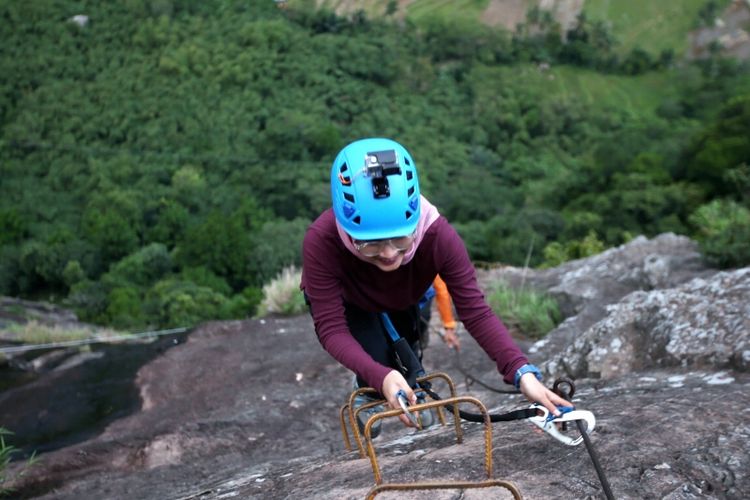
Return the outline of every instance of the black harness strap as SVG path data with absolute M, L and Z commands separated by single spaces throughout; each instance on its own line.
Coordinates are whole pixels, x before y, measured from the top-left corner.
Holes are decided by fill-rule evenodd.
M 492 422 L 504 422 L 517 420 L 521 420 L 536 416 L 539 414 L 535 409 L 529 408 L 520 409 L 500 414 L 489 414 L 490 420 Z M 461 418 L 467 421 L 481 423 L 485 421 L 481 413 L 477 413 L 467 412 L 459 409 L 459 414 Z M 427 388 L 420 384 L 421 389 L 425 391 L 432 398 L 436 400 L 441 400 L 440 396 L 429 388 Z M 445 405 L 451 411 L 453 410 L 452 405 Z

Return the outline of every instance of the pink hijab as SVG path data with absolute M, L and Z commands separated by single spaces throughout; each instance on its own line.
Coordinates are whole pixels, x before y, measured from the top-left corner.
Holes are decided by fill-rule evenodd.
M 420 216 L 415 233 L 415 239 L 413 245 L 405 254 L 401 265 L 404 265 L 411 261 L 415 254 L 418 247 L 422 240 L 425 233 L 431 225 L 440 215 L 436 207 L 429 202 L 425 197 L 420 195 Z M 364 257 L 355 247 L 350 236 L 344 230 L 336 220 L 337 230 L 340 238 L 348 250 L 360 259 L 368 262 L 368 258 Z

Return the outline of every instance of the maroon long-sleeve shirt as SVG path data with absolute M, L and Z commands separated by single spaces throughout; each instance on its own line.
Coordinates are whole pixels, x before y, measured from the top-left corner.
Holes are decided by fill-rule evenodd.
M 306 233 L 303 244 L 303 266 L 301 286 L 310 300 L 312 314 L 318 338 L 324 349 L 343 365 L 364 379 L 370 386 L 380 389 L 385 376 L 393 369 L 375 362 L 364 350 L 349 332 L 344 313 L 344 302 L 352 304 L 366 311 L 383 312 L 402 310 L 417 303 L 438 273 L 447 285 L 459 317 L 466 328 L 494 362 L 507 383 L 512 383 L 515 371 L 528 361 L 511 337 L 507 329 L 487 304 L 477 282 L 475 271 L 462 240 L 445 218 L 441 216 L 427 229 L 412 260 L 393 271 L 386 272 L 354 255 L 345 247 L 338 234 L 332 209 L 328 209 L 311 224 Z

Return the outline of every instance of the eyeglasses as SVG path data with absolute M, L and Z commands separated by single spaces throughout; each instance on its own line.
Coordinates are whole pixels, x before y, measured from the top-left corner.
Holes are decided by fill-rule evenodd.
M 387 244 L 400 252 L 404 252 L 410 248 L 415 238 L 415 233 L 410 234 L 410 235 L 394 238 L 378 240 L 353 240 L 353 243 L 356 249 L 363 255 L 367 257 L 374 257 L 379 255 Z

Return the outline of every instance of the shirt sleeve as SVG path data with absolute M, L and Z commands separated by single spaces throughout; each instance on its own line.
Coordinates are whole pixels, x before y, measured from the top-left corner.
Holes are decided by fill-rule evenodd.
M 463 242 L 453 227 L 445 221 L 440 228 L 434 248 L 435 256 L 439 274 L 445 282 L 455 305 L 457 313 L 466 329 L 495 363 L 505 382 L 512 385 L 516 371 L 529 361 L 515 343 L 506 327 L 500 319 L 492 310 L 478 284 L 474 267 Z
M 367 353 L 351 334 L 346 321 L 340 280 L 336 275 L 330 262 L 326 263 L 326 259 L 335 258 L 331 248 L 325 244 L 324 239 L 316 230 L 307 230 L 303 243 L 303 272 L 302 287 L 308 299 L 317 336 L 322 346 L 332 357 L 366 381 L 370 386 L 380 391 L 385 377 L 392 369 L 377 362 Z
M 448 329 L 452 329 L 456 327 L 456 322 L 454 317 L 450 294 L 444 281 L 437 275 L 433 283 L 436 295 L 435 298 L 437 306 L 444 328 Z

